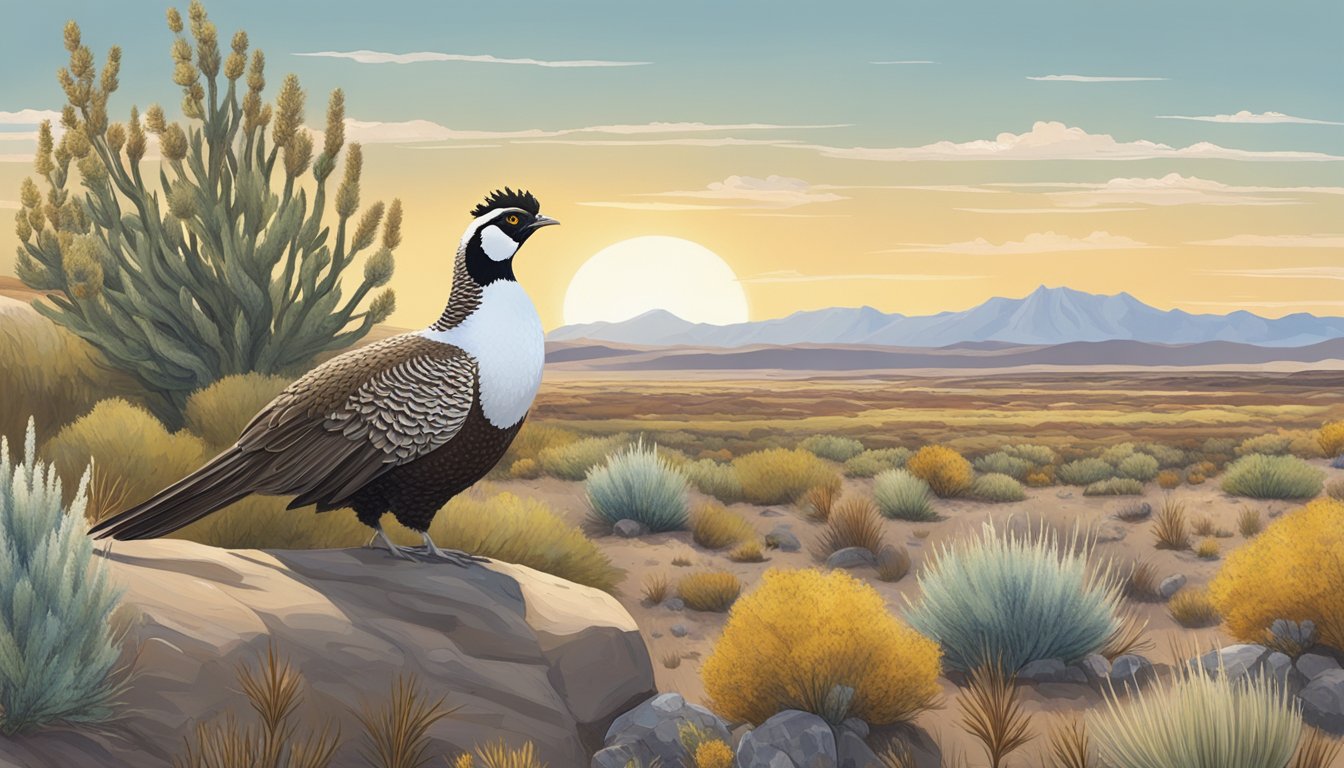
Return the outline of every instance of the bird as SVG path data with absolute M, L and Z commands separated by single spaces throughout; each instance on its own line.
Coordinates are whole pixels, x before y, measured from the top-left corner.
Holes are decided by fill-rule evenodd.
M 472 218 L 456 251 L 448 302 L 438 319 L 423 330 L 397 335 L 333 357 L 294 381 L 253 417 L 234 444 L 192 473 L 144 501 L 101 522 L 90 531 L 95 537 L 129 540 L 161 537 L 253 494 L 294 497 L 288 509 L 315 506 L 319 512 L 348 507 L 374 531 L 368 545 L 382 544 L 396 557 L 445 561 L 463 566 L 484 560 L 468 553 L 436 546 L 427 529 L 441 506 L 485 476 L 501 458 L 522 426 L 540 386 L 544 359 L 544 336 L 538 312 L 513 272 L 515 255 L 537 230 L 560 222 L 543 214 L 533 193 L 507 187 L 489 193 L 470 213 Z M 386 512 L 423 537 L 422 547 L 398 546 L 389 539 L 380 522 Z

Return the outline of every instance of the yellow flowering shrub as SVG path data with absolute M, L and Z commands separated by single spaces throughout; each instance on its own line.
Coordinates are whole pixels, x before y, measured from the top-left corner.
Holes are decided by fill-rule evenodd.
M 836 475 L 834 468 L 809 451 L 798 449 L 791 450 L 782 448 L 759 451 L 740 456 L 732 464 L 740 482 L 745 500 L 754 504 L 781 504 L 794 502 L 810 488 L 827 483 Z
M 694 755 L 695 763 L 695 768 L 733 768 L 734 762 L 734 753 L 728 744 L 720 740 L 715 739 L 702 742 L 697 748 Z
M 757 589 L 738 600 L 728 618 L 721 637 L 701 670 L 707 693 L 718 713 L 729 720 L 758 724 L 781 711 L 792 708 L 816 713 L 836 722 L 853 715 L 875 726 L 908 720 L 931 705 L 939 690 L 940 650 L 935 642 L 919 634 L 890 613 L 877 590 L 842 571 L 768 570 Z M 852 699 L 840 694 L 852 688 Z
M 1274 521 L 1252 540 L 1227 556 L 1224 566 L 1209 586 L 1211 598 L 1223 616 L 1232 635 L 1246 642 L 1263 642 L 1270 626 L 1275 619 L 1315 621 L 1319 641 L 1335 648 L 1344 648 L 1344 502 L 1319 499 Z
M 1317 434 L 1317 441 L 1323 454 L 1327 458 L 1332 458 L 1344 453 L 1344 420 L 1327 423 L 1322 426 Z
M 969 489 L 973 479 L 973 469 L 971 463 L 955 450 L 942 445 L 931 445 L 921 448 L 906 464 L 906 470 L 927 482 L 934 493 L 941 497 L 950 497 L 959 495 Z

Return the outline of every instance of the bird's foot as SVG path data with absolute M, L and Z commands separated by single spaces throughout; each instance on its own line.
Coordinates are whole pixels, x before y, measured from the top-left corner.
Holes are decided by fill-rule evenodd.
M 422 533 L 424 542 L 423 546 L 414 548 L 406 548 L 409 553 L 419 558 L 451 563 L 460 567 L 468 567 L 474 563 L 488 563 L 489 559 L 454 549 L 442 549 L 435 545 L 428 533 Z
M 370 548 L 378 548 L 375 544 L 380 544 L 387 549 L 390 555 L 400 559 L 411 560 L 415 559 L 416 550 L 412 547 L 404 547 L 394 544 L 379 525 L 375 528 L 375 532 L 366 546 Z

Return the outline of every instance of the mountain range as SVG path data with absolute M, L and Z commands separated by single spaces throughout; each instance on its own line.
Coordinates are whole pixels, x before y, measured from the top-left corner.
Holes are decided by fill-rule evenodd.
M 1125 293 L 1101 295 L 1060 287 L 1041 286 L 1024 298 L 992 298 L 969 310 L 920 316 L 884 313 L 871 307 L 841 307 L 797 312 L 782 318 L 725 325 L 692 323 L 664 310 L 652 310 L 628 320 L 561 326 L 546 336 L 552 342 L 587 340 L 647 346 L 685 346 L 730 348 L 760 345 L 784 346 L 797 344 L 935 348 L 959 344 L 1050 345 L 1078 342 L 1125 341 L 1178 345 L 1218 341 L 1273 347 L 1305 346 L 1344 337 L 1344 318 L 1297 313 L 1278 318 L 1265 318 L 1244 310 L 1222 315 L 1157 309 Z

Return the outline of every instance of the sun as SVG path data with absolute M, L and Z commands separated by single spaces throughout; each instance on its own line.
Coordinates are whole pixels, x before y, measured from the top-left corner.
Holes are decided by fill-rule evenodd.
M 621 241 L 602 249 L 583 264 L 569 283 L 564 300 L 563 311 L 565 324 L 625 320 L 655 309 L 666 310 L 687 321 L 724 325 L 748 321 L 748 305 L 746 296 L 732 268 L 714 252 L 692 241 L 670 236 L 644 236 Z

